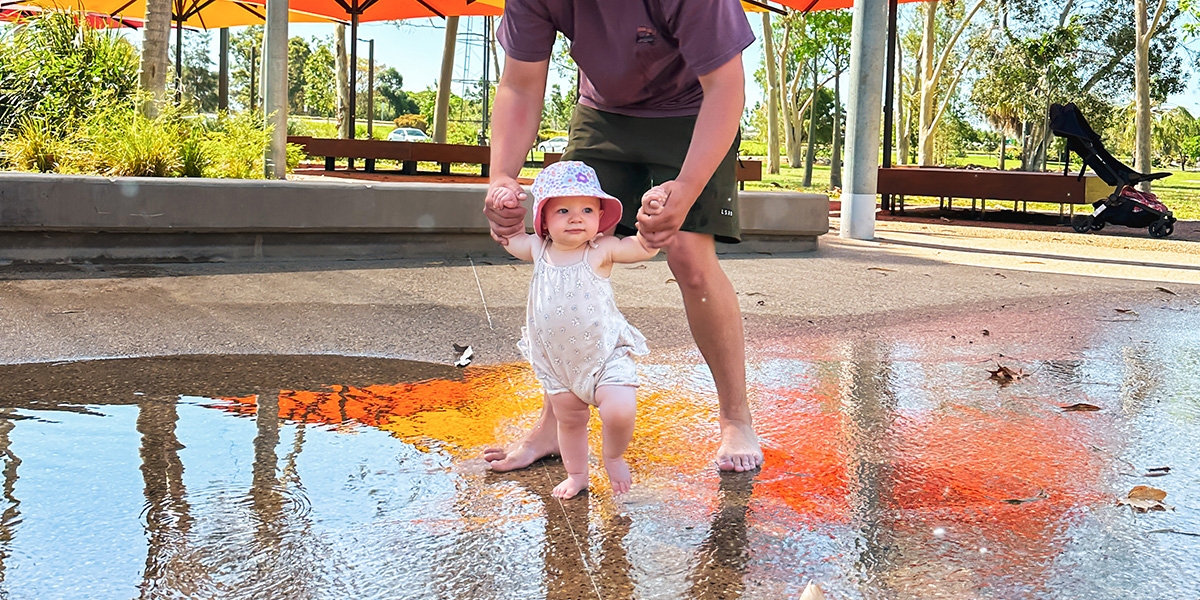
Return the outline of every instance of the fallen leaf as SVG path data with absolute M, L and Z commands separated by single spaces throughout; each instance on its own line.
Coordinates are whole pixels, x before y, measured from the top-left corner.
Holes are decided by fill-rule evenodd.
M 893 269 L 884 268 L 880 267 L 868 267 L 867 271 L 868 270 L 871 270 L 885 272 L 895 272 L 895 270 Z
M 995 380 L 1002 384 L 1007 384 L 1024 377 L 1025 375 L 1021 370 L 1014 370 L 999 364 L 997 369 L 993 371 L 989 371 L 991 379 Z
M 1010 504 L 1021 504 L 1049 498 L 1049 494 L 1042 488 L 1038 493 L 1031 497 L 1015 499 L 1001 499 L 998 501 Z
M 747 296 L 764 296 L 767 294 L 760 292 L 748 292 L 744 294 Z
M 1083 403 L 1077 403 L 1067 406 L 1061 406 L 1060 408 L 1065 412 L 1077 412 L 1098 411 L 1102 408 L 1091 404 Z
M 1118 308 L 1114 310 L 1119 313 L 1126 314 L 1138 315 L 1138 314 L 1135 310 L 1129 309 Z
M 665 283 L 675 283 L 677 279 L 673 278 L 668 278 Z
M 1162 292 L 1167 293 L 1171 295 L 1177 295 L 1176 293 L 1171 290 L 1161 286 L 1157 286 L 1155 289 Z
M 1171 528 L 1164 529 L 1160 529 L 1148 531 L 1147 533 L 1157 534 L 1164 533 L 1171 533 L 1190 536 L 1200 537 L 1200 533 L 1197 533 L 1185 531 L 1181 531 Z
M 765 306 L 765 301 L 761 300 L 760 300 L 755 304 L 758 306 Z
M 799 598 L 799 600 L 825 600 L 825 596 L 820 588 L 814 583 L 810 581 Z
M 1150 472 L 1156 472 L 1169 473 L 1171 469 L 1168 465 L 1163 467 L 1155 467 L 1147 469 L 1149 473 Z
M 1002 278 L 1007 278 L 1006 275 L 997 272 L 997 273 L 992 274 L 995 276 L 998 276 Z
M 990 331 L 986 329 L 985 328 L 982 332 L 982 335 L 985 336 L 990 336 Z
M 624 267 L 627 269 L 632 270 L 639 269 L 643 269 L 647 268 L 645 264 L 638 264 L 636 265 Z
M 1164 491 L 1156 488 L 1140 485 L 1135 487 L 1128 493 L 1126 498 L 1122 498 L 1118 500 L 1117 504 L 1131 506 L 1136 512 L 1159 511 L 1174 510 L 1174 507 L 1166 504 L 1162 502 L 1168 494 Z
M 455 352 L 461 352 L 461 354 L 454 364 L 457 367 L 464 367 L 469 365 L 474 354 L 473 348 L 469 345 L 464 347 L 454 344 Z

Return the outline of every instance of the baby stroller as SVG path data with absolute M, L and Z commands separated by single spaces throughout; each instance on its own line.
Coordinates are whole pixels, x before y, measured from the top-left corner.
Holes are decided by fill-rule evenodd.
M 1106 184 L 1116 186 L 1108 197 L 1093 202 L 1094 211 L 1089 215 L 1077 215 L 1071 226 L 1079 233 L 1099 230 L 1109 223 L 1135 228 L 1147 227 L 1150 235 L 1155 238 L 1167 237 L 1173 233 L 1175 218 L 1170 210 L 1151 193 L 1138 191 L 1134 186 L 1139 182 L 1156 180 L 1171 175 L 1165 172 L 1148 174 L 1139 173 L 1118 160 L 1107 151 L 1099 137 L 1091 128 L 1073 102 L 1065 105 L 1053 104 L 1050 108 L 1050 125 L 1054 134 L 1067 140 L 1063 158 L 1065 175 L 1069 168 L 1068 158 L 1071 151 L 1079 155 L 1084 164 L 1077 178 L 1081 179 L 1089 166 Z

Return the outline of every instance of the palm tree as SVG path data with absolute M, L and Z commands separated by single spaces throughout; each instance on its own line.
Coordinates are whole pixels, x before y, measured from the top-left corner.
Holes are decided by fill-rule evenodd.
M 170 60 L 168 54 L 170 29 L 172 19 L 171 0 L 147 0 L 142 43 L 141 65 L 139 79 L 140 88 L 149 93 L 150 97 L 143 107 L 143 112 L 148 116 L 154 116 L 158 113 L 156 103 L 166 98 L 166 83 Z

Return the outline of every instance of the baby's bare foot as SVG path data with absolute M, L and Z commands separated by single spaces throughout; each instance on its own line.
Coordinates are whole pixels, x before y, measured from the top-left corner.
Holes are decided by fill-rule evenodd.
M 588 487 L 588 474 L 572 474 L 554 488 L 551 495 L 560 499 L 569 499 Z
M 621 457 L 614 458 L 604 458 L 604 464 L 614 495 L 620 495 L 626 492 L 631 488 L 632 482 L 632 477 L 627 462 Z

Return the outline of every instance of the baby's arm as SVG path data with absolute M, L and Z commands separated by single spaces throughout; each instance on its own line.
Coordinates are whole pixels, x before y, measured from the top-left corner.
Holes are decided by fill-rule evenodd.
M 649 259 L 658 253 L 658 249 L 649 247 L 640 232 L 635 236 L 631 236 L 609 243 L 609 258 L 614 263 L 634 263 Z M 660 186 L 654 186 L 643 195 L 641 211 L 652 216 L 661 213 L 668 197 Z
M 534 247 L 538 240 L 536 235 L 523 232 L 507 237 L 508 243 L 502 247 L 513 256 L 522 260 L 529 261 L 533 260 L 532 256 Z

